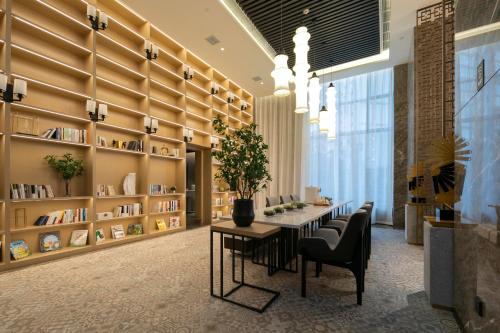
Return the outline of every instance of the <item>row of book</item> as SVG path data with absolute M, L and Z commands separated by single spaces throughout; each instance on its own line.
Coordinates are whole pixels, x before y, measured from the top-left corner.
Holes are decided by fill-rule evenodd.
M 113 211 L 113 217 L 120 217 L 137 216 L 142 214 L 142 203 L 131 203 L 133 204 L 120 205 L 114 208 Z
M 108 146 L 107 138 L 102 136 L 97 136 L 97 145 L 99 146 L 106 147 L 110 147 L 118 149 L 122 149 L 127 150 L 143 152 L 144 150 L 144 144 L 143 140 L 134 140 L 130 141 L 114 140 L 114 138 L 111 142 L 111 146 Z
M 87 130 L 83 129 L 65 128 L 57 127 L 59 128 L 51 128 L 44 132 L 42 135 L 43 138 L 59 140 L 72 142 L 79 143 L 87 143 Z
M 35 221 L 34 225 L 39 226 L 50 225 L 63 224 L 67 224 L 87 221 L 88 214 L 88 208 L 73 208 L 69 209 L 54 211 L 41 216 Z
M 51 185 L 45 185 L 23 184 L 11 184 L 10 189 L 10 199 L 24 199 L 53 198 L 54 194 Z
M 116 191 L 115 190 L 114 185 L 97 184 L 97 196 L 112 196 L 116 195 Z
M 174 187 L 176 186 L 169 186 L 162 184 L 150 184 L 149 187 L 149 194 L 152 195 L 162 195 L 171 193 L 175 193 L 175 189 L 174 191 L 171 190 L 176 188 Z
M 176 211 L 179 209 L 180 205 L 180 201 L 178 200 L 170 200 L 168 201 L 164 201 L 156 202 L 153 207 L 153 213 L 171 212 Z
M 180 226 L 180 217 L 178 216 L 171 216 L 169 219 L 169 228 L 172 229 L 179 228 Z M 167 229 L 167 225 L 165 220 L 163 219 L 158 219 L 155 221 L 158 231 L 166 231 Z

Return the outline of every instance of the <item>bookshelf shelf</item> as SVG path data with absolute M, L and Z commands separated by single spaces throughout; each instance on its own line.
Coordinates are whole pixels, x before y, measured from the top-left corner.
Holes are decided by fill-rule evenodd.
M 222 98 L 219 96 L 215 94 L 212 95 L 212 96 L 219 104 L 223 105 L 227 104 L 227 101 Z
M 155 87 L 174 96 L 179 97 L 183 96 L 185 95 L 181 92 L 162 83 L 156 80 L 152 79 L 150 79 L 151 84 Z
M 132 115 L 139 117 L 143 117 L 147 115 L 146 114 L 142 112 L 126 107 L 117 104 L 101 99 L 97 99 L 95 100 L 99 103 L 107 104 L 111 109 L 115 109 L 121 113 L 124 113 Z
M 97 53 L 96 56 L 97 64 L 105 66 L 113 70 L 115 70 L 135 80 L 141 80 L 146 79 L 146 76 L 138 72 L 133 70 L 128 67 L 101 54 Z
M 51 139 L 48 139 L 36 136 L 32 136 L 20 134 L 11 134 L 11 138 L 19 140 L 35 141 L 36 142 L 51 144 L 58 144 L 71 146 L 89 148 L 92 146 L 89 144 L 82 143 L 78 143 L 67 141 Z
M 175 196 L 179 197 L 184 196 L 184 193 L 169 193 L 167 194 L 151 194 L 148 196 L 152 197 L 156 197 L 160 198 L 163 197 Z
M 142 198 L 146 196 L 147 195 L 142 194 L 139 194 L 135 195 L 123 195 L 105 196 L 97 196 L 95 197 L 99 200 L 101 199 L 112 200 L 128 198 Z
M 212 108 L 213 112 L 224 117 L 227 117 L 227 112 L 225 112 L 215 108 Z
M 146 95 L 140 92 L 124 86 L 120 84 L 110 80 L 104 78 L 99 76 L 96 76 L 97 82 L 103 84 L 103 85 L 118 91 L 135 98 L 141 99 L 146 97 Z
M 208 96 L 212 94 L 206 89 L 192 82 L 193 81 L 186 80 L 187 87 L 192 89 L 195 90 L 203 95 Z
M 65 21 L 66 23 L 66 27 L 70 27 L 75 29 L 82 33 L 87 33 L 91 31 L 91 27 L 88 26 L 79 21 L 73 17 L 67 14 L 53 6 L 45 2 L 40 0 L 36 0 L 36 3 L 46 8 L 50 13 L 49 15 L 55 15 L 58 17 L 58 21 Z
M 153 61 L 151 63 L 150 61 L 151 67 L 151 69 L 154 71 L 158 71 L 159 73 L 166 74 L 166 76 L 176 81 L 180 81 L 184 80 L 182 76 L 181 76 L 169 69 Z
M 149 98 L 151 103 L 158 105 L 167 109 L 170 110 L 178 112 L 184 112 L 184 109 L 175 105 L 168 103 L 157 98 L 151 97 Z
M 82 123 L 86 124 L 90 123 L 90 120 L 88 119 L 83 118 L 69 115 L 61 113 L 40 108 L 35 107 L 33 106 L 16 103 L 12 103 L 11 105 L 13 109 L 35 113 L 52 117 L 56 118 L 63 119 L 74 122 Z
M 64 247 L 58 250 L 43 253 L 41 252 L 32 253 L 31 255 L 25 258 L 11 261 L 10 264 L 14 266 L 21 265 L 24 263 L 34 261 L 39 261 L 38 259 L 56 258 L 62 256 L 66 255 L 70 252 L 84 252 L 89 250 L 90 245 L 79 247 Z
M 110 37 L 105 35 L 100 32 L 96 32 L 98 42 L 99 42 L 106 46 L 111 48 L 115 48 L 115 50 L 119 50 L 127 56 L 128 56 L 132 57 L 135 61 L 140 62 L 146 61 L 146 57 L 141 54 L 122 44 Z
M 240 121 L 240 119 L 234 116 L 228 115 L 228 117 L 231 121 L 239 123 Z
M 147 236 L 146 234 L 141 234 L 143 235 L 128 235 L 123 238 L 119 239 L 111 239 L 113 238 L 106 239 L 103 241 L 95 245 L 101 246 L 101 247 L 106 245 L 118 243 L 125 243 L 131 241 L 138 240 Z
M 73 197 L 63 197 L 43 198 L 36 198 L 16 199 L 11 199 L 11 203 L 18 203 L 37 202 L 44 203 L 48 202 L 57 201 L 72 201 L 85 200 L 89 200 L 93 198 L 92 196 L 75 196 Z
M 90 221 L 86 221 L 84 222 L 80 222 L 66 223 L 50 225 L 38 226 L 33 226 L 16 229 L 12 229 L 10 230 L 11 234 L 23 233 L 32 231 L 36 231 L 45 232 L 49 230 L 54 230 L 62 228 L 71 227 L 77 226 L 90 225 Z
M 243 115 L 249 118 L 253 117 L 252 116 L 251 114 L 246 111 L 242 111 L 244 110 L 241 111 Z
M 199 120 L 203 122 L 207 122 L 210 123 L 211 121 L 211 119 L 204 117 L 193 112 L 187 111 L 186 112 L 186 116 L 187 116 L 194 119 Z
M 17 74 L 12 73 L 11 76 L 19 79 L 26 80 L 30 84 L 40 87 L 46 90 L 50 91 L 78 100 L 85 100 L 90 99 L 90 96 L 77 92 L 66 89 L 52 84 L 47 83 L 34 79 L 30 78 Z
M 154 154 L 152 153 L 149 155 L 154 158 L 164 159 L 169 160 L 184 160 L 184 158 L 180 157 L 166 156 L 158 154 Z
M 164 124 L 168 126 L 180 128 L 184 126 L 184 125 L 181 124 L 176 122 L 171 121 L 157 117 L 153 116 L 151 118 L 157 119 L 160 124 Z
M 182 210 L 175 210 L 177 211 L 173 211 L 157 212 L 150 212 L 149 215 L 152 216 L 166 215 L 175 214 L 179 214 L 183 212 Z
M 206 131 L 200 130 L 199 129 L 186 127 L 186 128 L 190 128 L 188 129 L 193 130 L 193 132 L 200 134 L 204 136 L 209 136 L 212 134 Z
M 206 109 L 210 109 L 210 106 L 207 104 L 196 99 L 196 98 L 186 95 L 186 100 L 196 105 L 201 108 Z
M 177 65 L 182 65 L 183 63 L 179 58 L 170 52 L 160 47 L 159 48 L 159 56 L 165 56 L 171 60 Z
M 162 235 L 171 234 L 177 232 L 183 231 L 185 229 L 181 227 L 178 228 L 166 228 L 168 229 L 163 231 L 155 230 L 151 232 L 151 233 L 155 235 Z
M 112 17 L 113 16 L 108 16 L 110 27 L 110 29 L 117 30 L 122 34 L 119 35 L 126 35 L 127 38 L 133 41 L 138 44 L 140 44 L 144 43 L 144 38 L 139 34 L 131 29 L 127 26 L 123 24 L 118 20 Z
M 96 147 L 98 151 L 108 152 L 119 153 L 137 155 L 146 155 L 146 153 L 144 152 L 130 150 L 114 148 L 112 147 L 106 147 L 98 146 Z
M 236 112 L 240 112 L 241 111 L 238 107 L 231 103 L 228 103 L 229 108 Z
M 127 133 L 141 136 L 146 134 L 145 132 L 138 130 L 124 127 L 110 124 L 103 122 L 99 122 L 96 124 L 97 128 L 101 128 L 108 129 L 125 133 Z
M 155 134 L 151 134 L 150 137 L 157 140 L 161 141 L 177 143 L 183 143 L 183 141 L 178 139 L 162 136 Z
M 106 219 L 97 220 L 94 222 L 99 223 L 116 221 L 128 220 L 131 219 L 142 218 L 146 216 L 148 216 L 144 214 L 139 214 L 141 215 L 135 215 L 119 217 L 115 217 Z

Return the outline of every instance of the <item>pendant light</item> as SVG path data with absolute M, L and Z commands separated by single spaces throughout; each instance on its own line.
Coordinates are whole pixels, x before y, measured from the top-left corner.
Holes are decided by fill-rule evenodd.
M 308 112 L 307 98 L 308 92 L 308 71 L 310 67 L 308 63 L 308 57 L 307 57 L 309 49 L 308 41 L 310 37 L 306 26 L 297 27 L 293 40 L 295 44 L 294 52 L 295 54 L 295 66 L 293 67 L 295 74 L 295 83 L 296 105 L 295 113 L 304 113 Z
M 324 102 L 324 95 L 326 94 L 322 94 L 322 106 L 319 112 L 319 128 L 320 132 L 325 133 L 327 133 L 329 128 L 329 113 L 327 108 Z
M 326 93 L 327 99 L 327 105 L 329 110 L 330 118 L 328 129 L 328 133 L 327 138 L 330 140 L 335 140 L 336 138 L 336 89 L 331 77 L 331 81 L 328 88 Z
M 285 52 L 283 47 L 282 38 L 283 31 L 282 16 L 282 0 L 280 3 L 280 7 L 281 43 L 281 50 L 280 54 L 276 55 L 274 59 L 275 68 L 271 74 L 275 82 L 274 95 L 279 97 L 283 96 L 287 96 L 290 94 L 289 83 L 292 75 L 291 71 L 288 67 L 288 57 Z

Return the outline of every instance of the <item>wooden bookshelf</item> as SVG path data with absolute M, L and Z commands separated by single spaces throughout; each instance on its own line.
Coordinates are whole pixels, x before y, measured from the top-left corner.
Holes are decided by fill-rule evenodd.
M 195 135 L 191 144 L 210 150 L 210 138 L 216 135 L 211 126 L 212 119 L 218 115 L 231 127 L 240 128 L 253 120 L 252 95 L 168 35 L 117 0 L 97 0 L 90 2 L 109 16 L 109 27 L 95 32 L 86 18 L 86 1 L 28 1 L 0 0 L 0 72 L 28 81 L 28 96 L 20 102 L 0 103 L 0 238 L 1 244 L 0 271 L 16 268 L 126 243 L 186 230 L 186 144 L 183 137 L 184 129 L 191 129 Z M 63 181 L 47 164 L 43 157 L 49 154 L 60 155 L 70 153 L 84 161 L 85 174 L 72 180 L 73 197 L 65 197 Z M 32 225 L 39 216 L 55 210 L 87 208 L 87 221 L 43 226 Z M 50 184 L 56 194 L 53 198 L 10 199 L 10 184 Z M 46 130 L 57 127 L 87 130 L 86 142 L 63 141 L 41 137 Z M 113 211 L 113 207 L 140 202 L 142 209 L 140 215 L 97 220 L 96 213 Z M 39 250 L 39 235 L 46 232 L 59 232 L 63 246 L 60 250 L 44 253 Z M 108 114 L 103 122 L 93 123 L 84 109 L 89 99 L 108 106 Z M 112 239 L 111 225 L 121 224 L 126 232 L 129 224 L 143 223 L 144 235 L 128 235 L 121 239 Z M 33 254 L 21 260 L 10 259 L 9 243 L 23 238 Z M 231 192 L 215 192 L 207 196 L 212 198 L 212 210 L 222 210 L 229 215 Z M 27 117 L 39 126 L 31 135 L 13 130 L 13 119 L 18 116 Z M 69 241 L 73 230 L 89 230 L 87 245 L 83 247 L 69 247 Z M 133 151 L 111 147 L 112 140 L 122 141 L 139 140 L 143 141 L 143 151 Z M 129 173 L 136 173 L 136 195 L 125 195 L 122 188 L 123 178 Z M 149 195 L 149 184 L 160 184 L 177 187 L 177 193 Z M 155 203 L 178 199 L 178 207 L 176 211 L 154 212 Z M 148 60 L 144 50 L 146 40 L 159 47 L 159 59 Z M 117 194 L 112 196 L 96 196 L 97 184 L 113 185 Z M 159 128 L 155 134 L 147 134 L 144 127 L 145 116 L 158 120 Z M 169 228 L 169 217 L 180 217 L 180 228 Z M 155 219 L 165 219 L 167 230 L 157 231 Z M 96 243 L 96 229 L 104 230 L 105 241 Z M 192 79 L 184 79 L 185 65 L 195 71 Z M 104 147 L 97 142 L 97 136 L 106 138 L 108 145 Z M 219 166 L 209 162 L 212 178 Z M 229 93 L 236 95 L 233 103 L 226 102 Z M 212 84 L 218 84 L 219 92 L 212 95 Z M 241 110 L 242 101 L 247 103 L 247 110 Z M 219 196 L 223 201 L 214 203 Z M 220 186 L 211 179 L 213 186 Z

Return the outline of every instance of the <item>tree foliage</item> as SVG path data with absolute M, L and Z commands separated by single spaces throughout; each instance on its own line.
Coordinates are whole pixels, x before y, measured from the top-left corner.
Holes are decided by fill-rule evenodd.
M 60 158 L 54 155 L 48 155 L 44 157 L 48 164 L 53 168 L 59 173 L 61 174 L 64 180 L 69 180 L 76 176 L 79 176 L 84 172 L 83 161 L 84 160 L 74 159 L 71 153 L 66 153 Z

